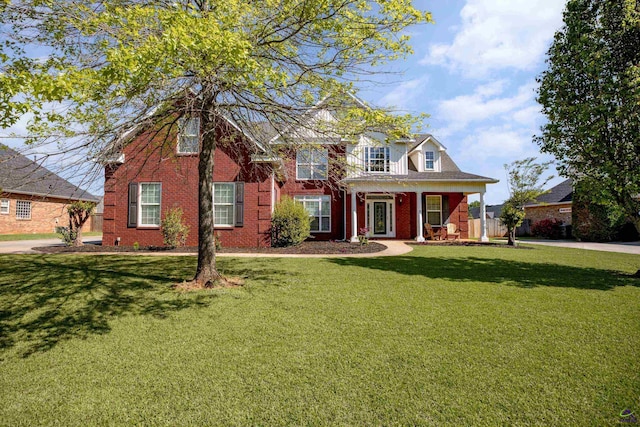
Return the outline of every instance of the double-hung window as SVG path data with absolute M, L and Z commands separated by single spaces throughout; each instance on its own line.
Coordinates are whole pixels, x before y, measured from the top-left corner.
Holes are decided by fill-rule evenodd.
M 431 225 L 439 226 L 442 225 L 442 199 L 440 195 L 431 196 L 427 195 L 426 198 L 426 202 L 427 222 Z
M 139 186 L 140 199 L 139 206 L 139 221 L 138 225 L 144 227 L 146 226 L 151 227 L 156 227 L 160 226 L 161 193 L 161 183 L 140 183 Z
M 178 154 L 191 154 L 198 153 L 199 149 L 200 118 L 196 117 L 194 118 L 189 118 L 181 119 L 179 123 L 178 146 Z
M 427 151 L 423 154 L 425 154 L 425 170 L 427 171 L 431 171 L 435 170 L 435 155 L 433 151 Z
M 389 172 L 390 168 L 389 167 L 390 150 L 389 147 L 365 147 L 365 172 Z
M 296 179 L 301 180 L 326 180 L 328 172 L 328 150 L 321 148 L 305 148 L 297 151 L 296 156 Z
M 214 183 L 214 226 L 221 226 L 230 227 L 234 226 L 235 222 L 234 208 L 236 199 L 235 194 L 235 183 Z
M 331 232 L 330 216 L 331 214 L 330 204 L 331 196 L 327 195 L 308 195 L 306 196 L 295 196 L 294 200 L 303 204 L 311 219 L 310 228 L 312 232 Z
M 0 214 L 3 214 L 8 215 L 10 212 L 10 200 L 8 199 L 1 199 L 0 202 Z
M 31 218 L 31 201 L 18 200 L 17 202 L 16 200 L 16 219 L 21 220 L 30 220 Z

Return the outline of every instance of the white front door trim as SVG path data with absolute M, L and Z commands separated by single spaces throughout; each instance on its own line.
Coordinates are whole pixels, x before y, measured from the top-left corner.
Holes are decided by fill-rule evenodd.
M 367 194 L 365 197 L 366 202 L 365 207 L 366 219 L 367 227 L 369 231 L 369 236 L 373 238 L 380 237 L 394 238 L 396 235 L 396 220 L 395 195 L 381 194 Z M 377 229 L 374 222 L 376 211 L 375 209 L 379 209 L 380 204 L 384 204 L 384 228 L 384 232 L 376 232 Z

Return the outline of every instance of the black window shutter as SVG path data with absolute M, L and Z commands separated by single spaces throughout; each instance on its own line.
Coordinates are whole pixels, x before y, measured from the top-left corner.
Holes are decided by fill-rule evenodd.
M 133 227 L 137 227 L 137 215 L 138 211 L 137 207 L 138 201 L 138 183 L 130 183 L 129 186 L 128 209 L 128 226 L 129 228 Z
M 244 182 L 236 182 L 235 185 L 236 194 L 235 209 L 235 226 L 240 227 L 244 226 Z
M 443 224 L 449 222 L 450 213 L 449 208 L 449 196 L 445 195 L 443 196 L 442 197 L 442 207 L 443 219 Z

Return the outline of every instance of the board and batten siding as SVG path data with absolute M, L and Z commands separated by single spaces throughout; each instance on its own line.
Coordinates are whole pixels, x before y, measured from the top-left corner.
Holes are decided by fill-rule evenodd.
M 352 177 L 372 175 L 376 176 L 383 175 L 404 175 L 408 174 L 408 161 L 407 148 L 406 144 L 388 143 L 364 136 L 360 136 L 358 144 L 348 144 L 346 149 L 348 166 L 347 171 L 347 176 Z M 389 147 L 389 173 L 370 173 L 365 171 L 365 156 L 364 149 L 371 146 L 376 147 Z

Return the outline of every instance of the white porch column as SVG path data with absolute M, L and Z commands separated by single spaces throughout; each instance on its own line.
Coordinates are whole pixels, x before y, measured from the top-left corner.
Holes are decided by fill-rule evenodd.
M 422 200 L 421 193 L 416 191 L 416 207 L 417 229 L 417 233 L 416 242 L 423 242 L 425 241 L 423 233 L 423 219 Z
M 484 200 L 484 192 L 480 192 L 480 242 L 488 242 L 489 240 L 487 236 L 486 221 L 486 208 Z
M 352 189 L 351 194 L 351 202 L 352 224 L 352 233 L 350 241 L 353 243 L 357 243 L 359 241 L 358 238 L 357 204 L 357 200 L 356 193 L 355 189 Z

